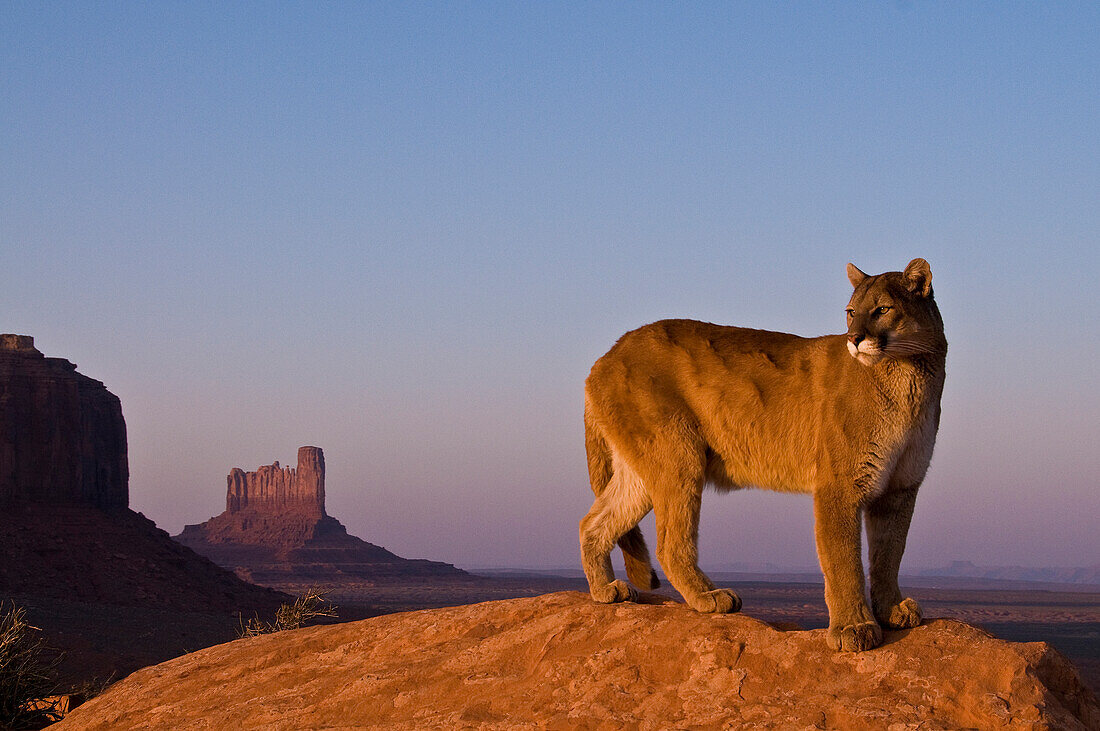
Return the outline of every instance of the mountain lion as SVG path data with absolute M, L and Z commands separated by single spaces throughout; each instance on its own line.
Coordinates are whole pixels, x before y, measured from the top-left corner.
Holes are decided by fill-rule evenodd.
M 917 627 L 923 615 L 917 602 L 900 594 L 897 578 L 917 491 L 927 471 L 938 427 L 947 347 L 941 316 L 934 301 L 929 264 L 918 257 L 902 271 L 869 276 L 850 263 L 846 269 L 854 291 L 847 308 L 848 334 L 813 338 L 685 320 L 662 320 L 625 334 L 593 367 L 585 385 L 585 434 L 590 479 L 596 501 L 579 525 L 582 561 L 593 599 L 605 603 L 637 599 L 635 588 L 614 577 L 609 555 L 616 543 L 623 549 L 629 581 L 645 590 L 659 586 L 638 522 L 653 509 L 657 527 L 657 556 L 670 582 L 692 607 L 701 612 L 737 612 L 742 602 L 732 590 L 716 587 L 697 565 L 698 522 L 703 485 L 726 491 L 750 486 L 813 495 L 816 542 L 830 618 L 827 643 L 835 650 L 864 651 L 882 643 L 882 628 Z M 861 518 L 865 521 L 870 547 L 870 608 L 866 602 L 861 549 Z

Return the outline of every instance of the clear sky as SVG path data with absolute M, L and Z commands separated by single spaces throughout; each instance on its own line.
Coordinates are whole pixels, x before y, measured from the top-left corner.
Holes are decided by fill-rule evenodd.
M 918 504 L 904 566 L 917 569 L 963 558 L 980 564 L 1083 565 L 1100 563 L 1100 368 L 1100 42 L 1100 5 L 1092 3 L 439 3 L 5 2 L 0 13 L 0 331 L 34 335 L 40 351 L 69 359 L 121 397 L 129 432 L 131 505 L 173 533 L 222 511 L 228 469 L 294 461 L 298 445 L 323 446 L 328 464 L 328 510 L 359 536 L 402 554 L 470 565 L 578 566 L 577 522 L 591 504 L 583 449 L 582 386 L 590 365 L 626 330 L 663 317 L 685 317 L 813 335 L 844 331 L 848 260 L 869 272 L 900 269 L 916 255 L 929 259 L 950 345 L 939 445 Z M 811 502 L 805 497 L 745 491 L 704 497 L 701 549 L 704 566 L 741 561 L 814 566 Z

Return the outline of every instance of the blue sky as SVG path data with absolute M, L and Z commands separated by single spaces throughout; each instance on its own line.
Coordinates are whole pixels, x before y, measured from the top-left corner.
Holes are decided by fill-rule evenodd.
M 949 562 L 1083 565 L 1098 562 L 1100 394 L 1096 283 L 1100 277 L 1100 9 L 1091 3 L 898 3 L 869 4 L 431 3 L 8 3 L 0 21 L 0 331 L 32 334 L 45 354 L 69 358 L 121 397 L 130 437 L 131 505 L 171 532 L 221 512 L 228 469 L 292 461 L 298 445 L 319 444 L 327 455 L 329 508 L 352 532 L 401 554 L 473 565 L 574 565 L 577 522 L 589 506 L 581 424 L 582 384 L 590 365 L 624 331 L 662 317 L 685 317 L 814 335 L 844 330 L 848 260 L 870 272 L 899 269 L 917 255 L 929 260 L 951 347 L 939 445 L 918 505 L 905 566 L 922 567 Z M 810 500 L 748 491 L 704 498 L 703 565 L 739 561 L 814 565 Z

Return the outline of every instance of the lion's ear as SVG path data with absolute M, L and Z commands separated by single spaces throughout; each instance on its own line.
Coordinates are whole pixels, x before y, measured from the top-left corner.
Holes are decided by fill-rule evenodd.
M 922 297 L 927 297 L 931 294 L 932 288 L 931 284 L 932 278 L 929 264 L 924 258 L 915 258 L 908 264 L 903 273 L 904 278 L 909 291 Z
M 847 263 L 847 275 L 850 282 L 855 289 L 868 275 L 863 272 L 851 263 Z

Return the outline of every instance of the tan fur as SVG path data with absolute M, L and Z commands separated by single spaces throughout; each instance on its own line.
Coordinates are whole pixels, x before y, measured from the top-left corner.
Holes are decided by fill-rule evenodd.
M 702 612 L 737 612 L 741 600 L 729 589 L 718 589 L 696 565 L 701 492 L 707 483 L 720 490 L 754 487 L 813 494 L 816 538 L 830 616 L 828 642 L 834 649 L 862 651 L 881 644 L 881 628 L 915 627 L 922 619 L 919 605 L 899 592 L 897 576 L 917 492 L 931 459 L 939 418 L 947 347 L 942 320 L 932 294 L 930 269 L 924 259 L 915 259 L 902 271 L 868 277 L 850 263 L 847 271 L 854 290 L 848 306 L 848 334 L 813 338 L 684 320 L 662 320 L 626 334 L 592 368 L 585 387 L 585 430 L 591 485 L 597 499 L 580 525 L 582 560 L 593 598 L 604 603 L 637 598 L 634 588 L 613 576 L 609 555 L 617 542 L 626 555 L 628 579 L 645 590 L 657 584 L 637 523 L 652 509 L 657 521 L 657 556 L 668 579 L 691 606 Z M 870 607 L 866 599 L 860 544 L 862 517 L 870 545 Z

